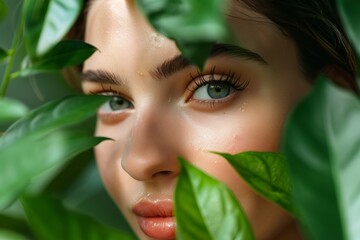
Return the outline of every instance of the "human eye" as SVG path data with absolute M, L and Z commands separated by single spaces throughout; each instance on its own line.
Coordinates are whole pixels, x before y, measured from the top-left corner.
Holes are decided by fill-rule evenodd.
M 124 110 L 133 108 L 133 104 L 131 102 L 120 96 L 112 96 L 109 100 L 102 105 L 99 110 L 102 112 L 107 113 L 109 113 Z
M 209 103 L 214 104 L 225 101 L 235 93 L 241 91 L 245 90 L 250 81 L 243 81 L 240 76 L 237 76 L 234 72 L 220 73 L 216 73 L 214 66 L 208 74 L 197 73 L 199 74 L 195 77 L 192 77 L 193 81 L 189 86 L 189 90 L 192 94 L 189 100 L 192 101 L 197 101 L 203 103 Z
M 109 100 L 107 101 L 102 105 L 100 107 L 98 111 L 98 115 L 99 119 L 106 123 L 110 123 L 109 124 L 118 122 L 125 118 L 129 111 L 130 110 L 134 109 L 134 107 L 133 103 L 121 94 L 111 89 L 105 89 L 103 86 L 101 91 L 97 92 L 91 92 L 91 94 L 107 96 L 109 97 Z

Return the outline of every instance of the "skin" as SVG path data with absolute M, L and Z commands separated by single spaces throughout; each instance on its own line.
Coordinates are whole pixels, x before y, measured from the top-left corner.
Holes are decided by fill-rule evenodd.
M 290 109 L 307 91 L 309 87 L 301 71 L 296 48 L 292 40 L 284 36 L 276 26 L 263 16 L 246 9 L 235 2 L 229 15 L 241 16 L 241 18 L 228 18 L 238 37 L 241 46 L 260 55 L 267 63 L 262 63 L 258 61 L 223 55 L 209 58 L 204 69 L 204 79 L 208 79 L 212 67 L 216 66 L 214 72 L 216 79 L 231 72 L 240 77 L 240 83 L 248 82 L 247 87 L 241 91 L 232 90 L 228 96 L 217 100 L 210 99 L 200 100 L 200 88 L 193 82 L 198 72 L 195 66 L 189 66 L 168 76 L 157 79 L 153 73 L 157 66 L 180 54 L 174 43 L 156 33 L 137 10 L 134 1 L 103 0 L 96 1 L 91 5 L 88 15 L 85 40 L 99 49 L 84 65 L 84 74 L 90 71 L 103 70 L 121 78 L 122 84 L 102 82 L 94 77 L 85 77 L 82 85 L 84 92 L 90 94 L 95 93 L 119 95 L 134 105 L 114 112 L 106 104 L 100 108 L 97 129 L 97 135 L 109 137 L 115 140 L 101 143 L 96 149 L 97 163 L 106 188 L 140 239 L 150 239 L 140 228 L 132 208 L 140 199 L 161 200 L 171 200 L 179 170 L 177 156 L 182 156 L 196 166 L 227 184 L 235 194 L 245 210 L 252 225 L 257 239 L 298 239 L 299 235 L 293 219 L 278 207 L 255 194 L 229 165 L 225 160 L 208 152 L 209 150 L 236 154 L 243 151 L 278 151 L 283 123 Z M 253 21 L 260 18 L 265 21 Z

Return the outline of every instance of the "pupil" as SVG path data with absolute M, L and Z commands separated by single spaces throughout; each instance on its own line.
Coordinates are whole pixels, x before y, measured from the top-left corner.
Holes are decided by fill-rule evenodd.
M 230 89 L 231 90 L 229 85 L 225 83 L 220 82 L 218 83 L 210 83 L 208 86 L 208 87 L 207 91 L 210 97 L 216 99 L 223 98 L 227 97 L 230 93 Z

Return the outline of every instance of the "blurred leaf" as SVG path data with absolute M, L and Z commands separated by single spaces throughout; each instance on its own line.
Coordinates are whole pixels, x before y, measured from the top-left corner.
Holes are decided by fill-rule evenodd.
M 228 160 L 230 163 L 244 180 L 254 188 L 259 194 L 280 206 L 287 211 L 293 214 L 294 212 L 291 198 L 292 188 L 285 156 L 281 153 L 261 152 L 245 152 L 234 155 L 223 153 L 216 153 Z
M 360 165 L 360 100 L 348 92 L 337 87 L 322 77 L 317 82 L 311 93 L 296 107 L 287 124 L 283 145 L 287 155 L 293 183 L 293 197 L 299 212 L 299 216 L 305 229 L 310 233 L 311 239 L 359 239 L 360 233 L 360 193 L 360 177 L 359 173 Z
M 23 236 L 18 233 L 3 229 L 0 229 L 0 240 L 26 240 L 27 238 Z
M 64 194 L 68 192 L 69 188 L 73 187 L 74 182 L 79 179 L 78 178 L 82 177 L 84 172 L 91 163 L 93 163 L 89 160 L 94 158 L 93 150 L 89 150 L 80 154 L 74 158 L 69 162 L 67 164 L 47 185 L 43 190 L 43 193 L 54 195 L 52 194 Z
M 57 164 L 61 163 L 83 151 L 90 148 L 100 142 L 103 138 L 94 138 L 80 133 L 72 132 L 74 133 L 59 130 L 83 121 L 91 116 L 95 115 L 96 109 L 101 104 L 108 98 L 100 96 L 78 96 L 67 98 L 49 103 L 33 111 L 25 117 L 21 119 L 11 126 L 0 139 L 0 176 L 2 176 L 2 183 L 0 186 L 0 209 L 6 207 L 20 193 L 30 180 L 33 177 L 43 171 Z
M 175 213 L 177 224 L 177 239 L 219 239 L 223 240 L 244 239 L 250 240 L 254 238 L 251 227 L 243 211 L 236 198 L 228 188 L 221 182 L 207 175 L 188 163 L 183 159 L 179 159 L 182 169 L 181 173 L 179 177 L 175 192 Z
M 0 0 L 0 21 L 1 21 L 6 17 L 8 10 L 7 6 L 3 0 Z
M 20 71 L 13 76 L 13 78 L 19 76 L 24 77 L 33 74 L 58 70 L 83 63 L 86 59 L 92 55 L 97 49 L 94 47 L 82 41 L 70 40 L 66 40 L 60 42 L 44 56 L 32 63 L 30 67 Z
M 5 59 L 9 56 L 8 55 L 7 51 L 3 50 L 5 49 L 0 48 L 0 63 Z
M 5 135 L 0 138 L 0 148 L 13 143 L 17 140 L 27 135 L 36 134 L 47 134 L 57 129 L 77 124 L 92 116 L 94 116 L 99 106 L 107 100 L 107 98 L 103 96 L 71 96 L 45 104 L 42 106 L 30 112 L 26 117 L 21 119 L 12 125 L 5 133 Z
M 38 238 L 38 239 L 49 240 L 47 239 L 56 240 L 77 240 L 81 239 L 92 240 L 115 240 L 122 239 L 120 240 L 134 239 L 131 235 L 106 226 L 99 223 L 87 216 L 67 209 L 64 207 L 60 201 L 46 197 L 25 197 L 22 202 L 27 215 L 34 231 Z
M 224 15 L 228 1 L 218 0 L 139 0 L 138 3 L 140 8 L 144 14 L 157 31 L 166 36 L 174 40 L 181 51 L 190 61 L 202 68 L 205 61 L 210 51 L 209 50 L 214 42 L 226 42 L 231 41 L 232 37 Z M 202 45 L 201 49 L 197 48 Z
M 25 16 L 25 39 L 27 47 L 32 59 L 44 54 L 59 42 L 69 30 L 77 18 L 83 6 L 83 0 L 74 0 L 70 1 L 56 0 L 25 0 L 23 7 L 23 13 Z
M 81 152 L 94 146 L 101 142 L 105 138 L 96 138 L 88 134 L 84 134 L 74 131 L 66 131 L 62 130 L 45 134 L 28 134 L 10 145 L 4 147 L 0 147 L 0 173 L 1 177 L 0 194 L 0 210 L 6 207 L 15 200 L 29 183 L 33 177 L 52 167 L 65 162 Z
M 13 99 L 1 98 L 0 101 L 0 123 L 4 123 L 14 121 L 24 116 L 25 116 L 28 111 L 28 109 L 25 105 L 18 101 Z
M 360 27 L 359 29 L 360 21 L 360 2 L 355 0 L 336 0 L 337 4 L 339 13 L 346 31 L 353 44 L 353 45 L 357 52 L 360 57 Z
M 22 235 L 22 236 L 26 236 L 31 238 L 33 237 L 30 229 L 28 225 L 27 221 L 10 216 L 4 215 L 0 215 L 0 229 L 4 229 L 8 230 L 12 232 L 15 232 Z M 0 235 L 0 239 L 2 239 L 1 237 L 1 233 Z

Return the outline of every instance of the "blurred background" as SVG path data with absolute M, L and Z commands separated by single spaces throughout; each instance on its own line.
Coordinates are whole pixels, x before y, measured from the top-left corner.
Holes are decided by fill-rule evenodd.
M 30 186 L 29 191 L 33 193 L 42 192 L 61 198 L 67 207 L 84 213 L 91 216 L 97 220 L 104 223 L 123 230 L 131 231 L 121 214 L 108 195 L 101 182 L 94 159 L 92 150 L 76 157 L 65 166 L 61 166 L 50 170 L 42 175 Z M 67 95 L 77 93 L 68 86 L 60 73 L 51 73 L 47 74 L 40 74 L 27 78 L 17 78 L 11 81 L 8 88 L 6 97 L 19 100 L 31 109 L 35 108 L 52 100 L 58 99 Z M 8 14 L 6 18 L 0 22 L 0 47 L 7 50 L 11 48 L 12 40 L 17 23 L 19 14 L 21 10 L 22 1 L 18 0 L 4 0 L 8 8 Z M 6 219 L 22 219 L 24 216 L 20 203 L 15 203 L 4 212 L 0 218 L 0 230 L 8 224 Z M 24 58 L 24 45 L 22 44 L 16 56 L 16 62 L 14 68 L 18 70 Z M 80 126 L 85 131 L 94 131 L 95 118 L 87 123 Z M 0 83 L 4 74 L 5 66 L 4 62 L 0 64 Z M 0 132 L 4 132 L 9 125 L 0 125 Z

